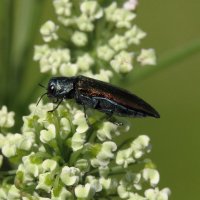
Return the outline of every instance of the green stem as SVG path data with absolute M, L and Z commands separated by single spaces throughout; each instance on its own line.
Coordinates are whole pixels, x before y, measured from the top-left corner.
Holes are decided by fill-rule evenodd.
M 125 140 L 119 145 L 118 146 L 118 150 L 120 150 L 127 144 L 131 144 L 131 142 L 137 137 L 130 137 Z
M 127 169 L 120 166 L 115 167 L 111 168 L 109 175 L 109 176 L 121 174 L 125 174 L 127 171 Z
M 139 160 L 134 163 L 129 164 L 128 167 L 129 168 L 125 168 L 122 166 L 118 166 L 110 168 L 110 172 L 109 172 L 108 176 L 119 175 L 119 174 L 123 174 L 127 173 L 128 169 L 133 166 L 137 164 L 141 164 L 145 162 L 143 161 L 139 161 Z M 96 175 L 96 177 L 99 173 L 99 169 L 94 169 L 93 171 L 87 173 L 91 175 Z
M 1 14 L 1 24 L 3 28 L 2 30 L 3 30 L 1 34 L 1 40 L 2 44 L 1 49 L 1 59 L 2 63 L 1 70 L 1 83 L 2 87 L 3 87 L 1 91 L 3 92 L 1 102 L 2 100 L 1 104 L 3 103 L 7 103 L 8 106 L 9 83 L 9 81 L 13 78 L 9 78 L 12 76 L 12 69 L 10 56 L 11 56 L 13 29 L 13 22 L 14 8 L 14 4 L 15 2 L 11 0 L 5 0 L 1 2 L 2 13 Z
M 32 56 L 33 44 L 35 40 L 36 34 L 39 28 L 41 15 L 44 8 L 44 1 L 39 0 L 35 1 L 31 1 L 26 5 L 32 5 L 27 8 L 31 11 L 27 13 L 26 20 L 24 20 L 24 23 L 26 23 L 26 26 L 24 30 L 21 30 L 25 32 L 26 32 L 23 45 L 22 46 L 20 50 L 20 54 L 18 60 L 17 66 L 16 67 L 17 69 L 15 79 L 13 80 L 15 83 L 13 89 L 14 91 L 18 91 L 19 93 L 16 99 L 15 100 L 15 105 L 19 105 L 20 98 L 23 93 L 22 87 L 23 89 L 25 83 L 27 72 L 30 69 L 28 64 L 31 59 L 32 61 Z M 11 98 L 12 100 L 12 95 Z
M 109 177 L 110 176 L 118 174 L 122 174 L 123 172 L 123 174 L 127 172 L 127 169 L 122 167 L 123 166 L 117 166 L 112 168 L 111 168 L 109 173 Z M 92 171 L 89 173 L 92 175 L 98 175 L 99 171 L 99 169 L 96 169 Z
M 164 56 L 160 59 L 157 66 L 145 68 L 141 69 L 141 68 L 135 70 L 133 75 L 131 77 L 132 81 L 133 79 L 135 83 L 151 75 L 169 67 L 171 67 L 175 64 L 184 60 L 185 59 L 189 58 L 191 56 L 200 52 L 200 41 L 199 39 L 189 43 L 182 47 L 180 47 L 171 51 Z
M 7 171 L 0 171 L 0 177 L 11 176 L 16 174 L 16 170 L 11 170 Z

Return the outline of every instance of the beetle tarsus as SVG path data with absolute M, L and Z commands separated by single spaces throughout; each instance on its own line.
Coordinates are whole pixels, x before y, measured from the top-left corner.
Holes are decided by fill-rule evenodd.
M 124 124 L 116 119 L 116 118 L 112 116 L 108 116 L 107 120 L 114 124 L 118 126 L 123 126 Z
M 86 113 L 86 106 L 83 104 L 84 115 L 87 123 L 89 127 L 91 127 L 88 117 Z
M 62 99 L 61 99 L 56 106 L 56 107 L 49 111 L 47 112 L 51 113 L 55 111 L 59 106 L 62 102 L 64 100 Z

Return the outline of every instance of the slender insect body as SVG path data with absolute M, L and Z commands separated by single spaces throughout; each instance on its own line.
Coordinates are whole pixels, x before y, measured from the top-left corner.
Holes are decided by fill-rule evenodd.
M 135 95 L 123 89 L 119 88 L 107 83 L 90 78 L 82 76 L 75 76 L 73 77 L 54 77 L 49 80 L 47 91 L 47 96 L 54 99 L 54 102 L 58 103 L 54 111 L 64 99 L 74 99 L 77 103 L 90 108 L 96 109 L 109 115 L 116 115 L 130 117 L 144 117 L 149 116 L 153 117 L 158 118 L 160 117 L 157 111 L 147 103 L 143 100 Z

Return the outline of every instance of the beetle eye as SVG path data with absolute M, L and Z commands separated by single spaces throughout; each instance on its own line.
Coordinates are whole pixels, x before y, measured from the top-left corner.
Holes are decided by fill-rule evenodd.
M 55 86 L 53 85 L 51 85 L 50 88 L 51 93 L 54 93 L 55 91 Z

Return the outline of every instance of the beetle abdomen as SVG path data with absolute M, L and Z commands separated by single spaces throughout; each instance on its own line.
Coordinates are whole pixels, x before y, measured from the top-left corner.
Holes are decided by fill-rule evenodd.
M 107 83 L 89 78 L 87 77 L 80 76 L 78 77 L 77 86 L 77 90 L 84 96 L 90 97 L 94 99 L 99 99 L 101 106 L 97 107 L 97 105 L 95 108 L 100 110 L 103 112 L 107 112 L 110 108 L 114 114 L 125 116 L 134 117 L 140 117 L 151 116 L 156 118 L 160 117 L 159 113 L 151 106 L 146 102 L 140 98 L 133 94 L 123 89 L 119 88 Z

